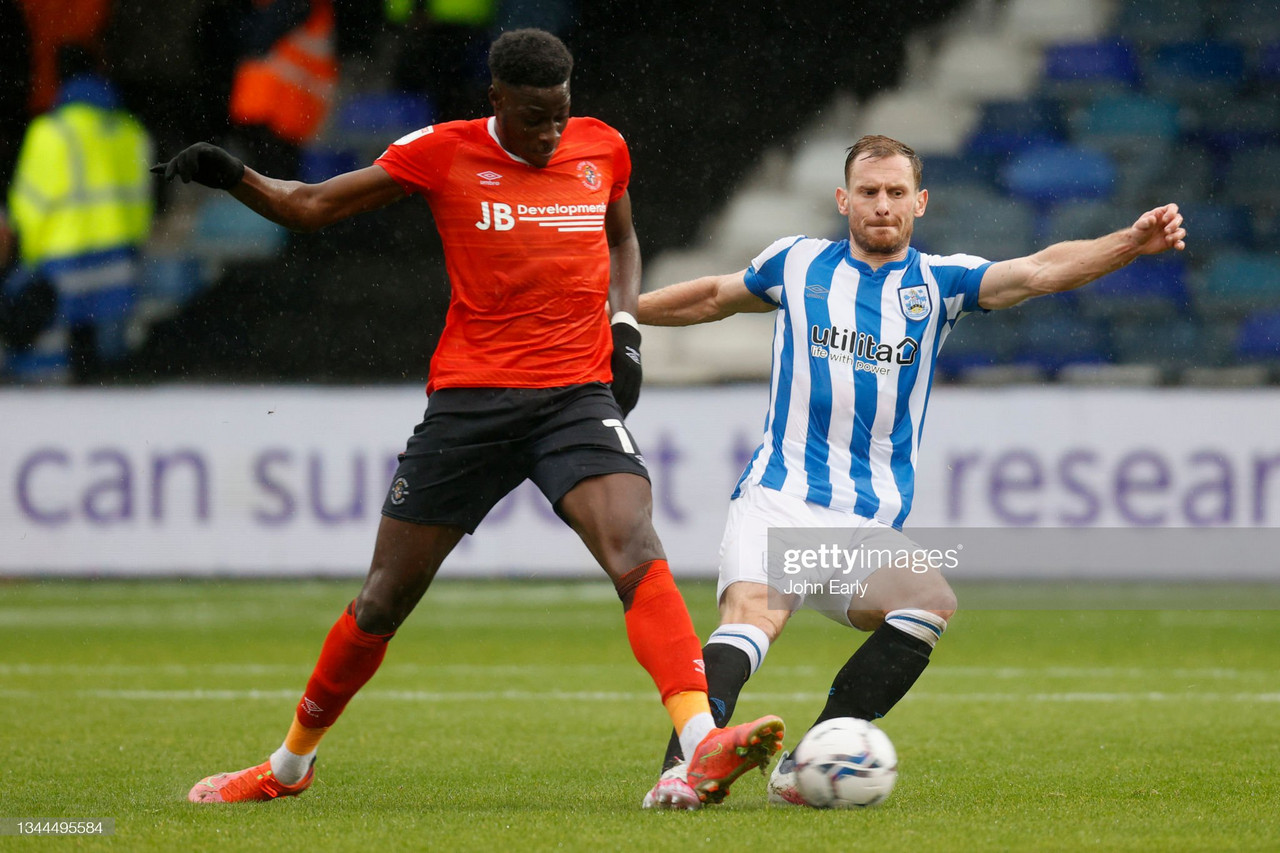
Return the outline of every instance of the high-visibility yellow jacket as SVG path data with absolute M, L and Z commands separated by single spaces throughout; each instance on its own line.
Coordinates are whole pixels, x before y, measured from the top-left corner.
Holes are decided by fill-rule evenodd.
M 141 246 L 149 235 L 153 212 L 152 182 L 149 170 L 153 155 L 151 138 L 139 122 L 124 110 L 106 108 L 74 100 L 34 119 L 23 141 L 9 197 L 10 217 L 18 232 L 21 262 L 33 268 L 49 262 L 97 252 Z

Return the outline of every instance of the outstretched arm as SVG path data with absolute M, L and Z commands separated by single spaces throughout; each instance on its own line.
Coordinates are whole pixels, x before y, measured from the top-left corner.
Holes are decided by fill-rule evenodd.
M 358 214 L 382 208 L 406 196 L 404 189 L 379 166 L 371 166 L 340 175 L 318 184 L 311 184 L 273 179 L 246 168 L 242 181 L 229 190 L 232 196 L 262 216 L 294 231 L 311 232 Z
M 708 276 L 672 285 L 640 295 L 638 319 L 642 324 L 660 326 L 683 326 L 716 321 L 737 313 L 763 313 L 777 308 L 750 291 L 745 284 L 745 270 L 732 274 Z
M 1181 250 L 1185 248 L 1186 231 L 1176 204 L 1167 204 L 1144 213 L 1129 227 L 1097 239 L 1061 242 L 1028 256 L 992 264 L 985 272 L 979 291 L 979 306 L 985 309 L 1009 308 L 1031 297 L 1075 289 L 1126 265 L 1141 255 L 1156 254 L 1170 249 Z
M 296 231 L 313 231 L 351 216 L 383 207 L 403 197 L 405 190 L 380 167 L 373 166 L 343 174 L 318 184 L 273 179 L 248 168 L 238 159 L 219 147 L 206 143 L 195 143 L 166 163 L 155 166 L 151 169 L 168 180 L 178 177 L 185 183 L 193 181 L 217 189 L 222 189 L 265 218 Z

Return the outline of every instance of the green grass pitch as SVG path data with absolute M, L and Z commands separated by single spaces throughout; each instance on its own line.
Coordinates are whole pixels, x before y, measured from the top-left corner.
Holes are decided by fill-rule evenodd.
M 262 761 L 279 743 L 325 633 L 359 581 L 229 582 L 192 581 L 0 582 L 0 818 L 114 818 L 113 837 L 40 840 L 0 836 L 0 849 L 239 850 L 836 850 L 1185 850 L 1280 849 L 1280 615 L 1275 588 L 1248 593 L 1263 609 L 1017 610 L 1018 589 L 960 587 L 960 599 L 1012 608 L 961 610 L 915 690 L 881 723 L 898 747 L 901 773 L 895 793 L 882 807 L 848 813 L 767 807 L 762 775 L 744 776 L 724 805 L 694 813 L 642 813 L 638 802 L 654 780 L 669 726 L 650 681 L 629 655 L 618 602 L 605 580 L 579 583 L 439 581 L 393 643 L 385 664 L 331 732 L 321 752 L 316 785 L 300 798 L 264 804 L 198 808 L 184 799 L 201 776 Z M 744 693 L 736 719 L 777 712 L 790 724 L 790 746 L 818 712 L 831 677 L 862 636 L 801 612 Z M 682 584 L 701 637 L 714 627 L 713 587 L 702 582 Z

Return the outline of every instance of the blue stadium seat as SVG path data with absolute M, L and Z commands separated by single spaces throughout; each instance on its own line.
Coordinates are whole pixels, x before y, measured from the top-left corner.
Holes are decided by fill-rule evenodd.
M 1169 144 L 1180 135 L 1179 105 L 1171 99 L 1154 97 L 1137 93 L 1112 93 L 1097 98 L 1074 113 L 1071 122 L 1073 140 L 1086 145 L 1104 147 L 1108 150 L 1137 144 L 1148 148 L 1151 144 Z
M 1267 254 L 1228 251 L 1215 256 L 1200 276 L 1195 291 L 1197 307 L 1205 317 L 1234 314 L 1239 316 L 1258 310 L 1280 309 L 1280 258 Z
M 1280 80 L 1280 40 L 1264 45 L 1256 52 L 1254 60 L 1251 64 L 1251 74 L 1258 83 L 1273 83 Z
M 1244 251 L 1254 248 L 1253 220 L 1249 208 L 1243 205 L 1206 202 L 1179 204 L 1189 233 L 1190 245 L 1193 252 L 1202 247 L 1217 252 L 1228 250 Z
M 984 103 L 981 108 L 981 115 L 966 145 L 967 155 L 981 157 L 1006 156 L 1011 152 L 1039 143 L 1059 142 L 1064 140 L 1066 127 L 1060 102 L 1045 97 L 1018 101 L 996 101 Z
M 309 183 L 318 183 L 338 175 L 369 165 L 368 161 L 363 161 L 356 151 L 348 149 L 337 149 L 319 145 L 312 145 L 302 150 L 298 180 Z
M 1143 74 L 1146 87 L 1151 93 L 1177 99 L 1181 103 L 1211 103 L 1236 94 L 1243 88 L 1245 67 L 1244 53 L 1238 45 L 1228 42 L 1204 40 L 1180 42 L 1159 47 L 1143 62 Z
M 1189 312 L 1190 304 L 1186 281 L 1186 263 L 1181 257 L 1165 255 L 1157 258 L 1143 258 L 1095 281 L 1076 292 L 1082 311 L 1086 316 L 1112 319 L 1117 318 L 1145 318 L 1153 322 L 1165 320 Z
M 1235 342 L 1235 355 L 1243 360 L 1257 362 L 1269 362 L 1280 363 L 1280 309 L 1248 315 L 1241 324 Z
M 1012 195 L 1041 205 L 1073 199 L 1106 198 L 1114 191 L 1117 174 L 1116 167 L 1109 156 L 1097 150 L 1070 145 L 1038 145 L 1014 155 L 1001 171 L 1002 183 Z
M 1106 38 L 1098 41 L 1054 44 L 1045 47 L 1041 91 L 1052 97 L 1081 99 L 1105 92 L 1133 90 L 1140 85 L 1141 75 L 1138 57 L 1130 44 L 1122 39 Z
M 354 93 L 341 104 L 332 129 L 339 140 L 361 147 L 374 143 L 384 146 L 413 131 L 431 124 L 434 119 L 434 109 L 431 100 L 423 95 L 401 92 L 375 92 Z
M 969 154 L 929 154 L 923 158 L 924 163 L 923 180 L 925 188 L 947 187 L 949 193 L 951 187 L 980 186 L 987 190 L 994 188 L 998 163 L 998 157 Z

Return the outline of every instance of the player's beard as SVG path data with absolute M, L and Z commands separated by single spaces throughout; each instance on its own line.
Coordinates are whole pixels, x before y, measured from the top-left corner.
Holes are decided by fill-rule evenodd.
M 913 229 L 913 223 L 907 223 L 905 228 L 899 227 L 892 233 L 878 228 L 873 231 L 870 227 L 863 225 L 854 226 L 851 222 L 850 227 L 850 233 L 853 243 L 863 252 L 869 255 L 894 255 L 904 250 L 909 244 Z

